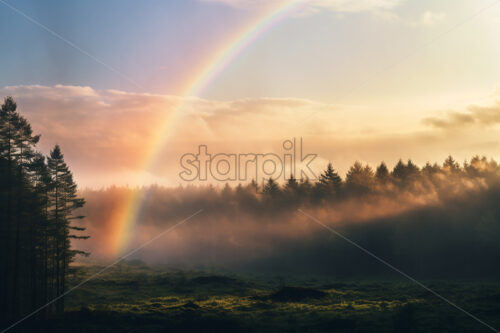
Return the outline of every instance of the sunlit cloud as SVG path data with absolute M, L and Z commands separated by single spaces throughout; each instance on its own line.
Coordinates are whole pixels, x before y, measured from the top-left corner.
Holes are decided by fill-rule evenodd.
M 78 173 L 88 175 L 84 184 L 114 183 L 126 181 L 131 184 L 137 184 L 136 180 L 159 182 L 157 175 L 148 174 L 148 170 L 143 170 L 145 161 L 160 131 L 172 115 L 181 98 L 176 96 L 132 93 L 115 90 L 96 90 L 89 87 L 67 86 L 57 85 L 52 87 L 34 85 L 5 87 L 0 92 L 3 96 L 12 95 L 18 103 L 20 112 L 33 124 L 34 132 L 43 134 L 39 146 L 46 154 L 56 143 L 60 144 L 68 159 Z M 267 141 L 285 138 L 290 134 L 289 129 L 299 125 L 299 121 L 305 114 L 333 109 L 330 105 L 299 99 L 268 99 L 225 101 L 214 101 L 186 96 L 180 120 L 165 156 L 168 161 L 162 169 L 168 170 L 177 167 L 178 157 L 199 144 L 211 142 L 222 142 L 227 150 L 226 142 L 235 143 L 242 139 Z M 273 127 L 277 123 L 282 123 L 280 127 Z M 263 151 L 269 148 L 262 146 Z
M 467 108 L 467 110 L 463 112 L 453 111 L 448 112 L 445 116 L 439 117 L 430 117 L 423 120 L 424 123 L 433 127 L 437 128 L 453 130 L 454 129 L 462 129 L 466 127 L 477 126 L 492 126 L 500 123 L 500 101 L 496 101 L 492 106 L 484 106 L 472 105 Z
M 423 164 L 428 160 L 441 160 L 450 153 L 462 160 L 477 153 L 496 157 L 495 152 L 498 146 L 498 131 L 494 125 L 500 122 L 500 105 L 495 101 L 484 106 L 475 105 L 447 114 L 428 117 L 410 129 L 404 119 L 390 119 L 393 125 L 384 127 L 389 119 L 375 123 L 373 116 L 383 111 L 382 106 L 361 110 L 345 105 L 327 104 L 305 99 L 289 98 L 268 98 L 219 101 L 192 97 L 183 98 L 167 95 L 127 92 L 116 90 L 97 90 L 90 87 L 33 85 L 6 87 L 0 90 L 1 96 L 12 95 L 18 103 L 20 112 L 31 122 L 35 132 L 43 135 L 38 147 L 47 154 L 55 143 L 59 143 L 81 186 L 98 187 L 112 185 L 136 185 L 156 183 L 173 186 L 181 182 L 179 161 L 182 154 L 198 152 L 198 145 L 207 145 L 210 153 L 283 153 L 282 141 L 294 138 L 304 138 L 304 152 L 319 155 L 312 166 L 315 172 L 321 171 L 328 162 L 333 162 L 338 171 L 344 174 L 356 159 L 374 165 L 382 160 L 390 164 L 401 158 L 411 158 L 417 163 Z M 154 169 L 145 169 L 145 164 L 157 137 L 181 100 L 185 101 L 179 117 Z M 442 129 L 462 129 L 459 136 Z

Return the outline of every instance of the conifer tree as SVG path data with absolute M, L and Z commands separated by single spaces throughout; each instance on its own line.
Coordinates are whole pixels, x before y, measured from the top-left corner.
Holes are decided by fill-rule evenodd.
M 338 173 L 334 169 L 331 163 L 329 163 L 325 172 L 320 175 L 319 180 L 316 186 L 316 193 L 317 199 L 326 198 L 332 197 L 340 192 L 342 187 L 342 180 Z
M 296 192 L 298 188 L 299 184 L 297 180 L 294 176 L 295 175 L 291 174 L 289 180 L 288 178 L 287 182 L 285 186 L 285 189 L 291 192 Z
M 279 185 L 274 179 L 270 178 L 269 178 L 265 185 L 263 189 L 263 193 L 271 197 L 275 197 L 280 193 L 280 189 Z
M 0 323 L 8 323 L 17 320 L 65 292 L 69 264 L 76 254 L 87 254 L 83 252 L 71 249 L 70 239 L 75 238 L 84 239 L 89 237 L 70 234 L 70 231 L 84 231 L 80 226 L 72 226 L 71 222 L 83 218 L 73 213 L 84 204 L 83 199 L 78 198 L 76 186 L 71 173 L 65 162 L 58 146 L 52 152 L 47 164 L 44 156 L 35 150 L 35 146 L 39 140 L 40 135 L 34 135 L 30 123 L 17 112 L 17 105 L 11 97 L 6 97 L 0 109 L 0 241 L 1 245 L 0 258 Z M 62 312 L 64 304 L 60 301 L 55 308 Z M 43 315 L 55 309 L 51 308 L 38 314 Z
M 452 174 L 456 174 L 460 172 L 460 166 L 450 154 L 446 159 L 443 164 L 443 170 Z
M 385 162 L 381 162 L 381 163 L 377 168 L 375 177 L 376 177 L 378 181 L 383 183 L 387 181 L 389 177 L 389 171 Z
M 83 206 L 85 201 L 81 198 L 78 198 L 76 192 L 77 186 L 73 179 L 72 174 L 64 160 L 64 157 L 58 144 L 50 153 L 48 160 L 48 170 L 53 183 L 52 188 L 49 194 L 49 199 L 53 207 L 49 212 L 49 220 L 54 224 L 55 250 L 55 256 L 56 260 L 55 264 L 56 278 L 55 288 L 57 296 L 64 293 L 66 288 L 66 284 L 65 277 L 67 273 L 69 264 L 74 258 L 75 252 L 70 250 L 70 238 L 74 238 L 79 237 L 70 235 L 70 229 L 84 230 L 82 228 L 74 227 L 70 224 L 73 219 L 80 218 L 73 215 L 74 210 Z M 57 312 L 63 311 L 64 306 L 64 298 L 61 298 L 57 305 Z
M 348 188 L 351 192 L 360 193 L 365 193 L 369 191 L 373 188 L 374 174 L 372 169 L 369 165 L 364 166 L 359 162 L 355 162 L 353 166 L 348 170 L 346 177 L 346 184 Z

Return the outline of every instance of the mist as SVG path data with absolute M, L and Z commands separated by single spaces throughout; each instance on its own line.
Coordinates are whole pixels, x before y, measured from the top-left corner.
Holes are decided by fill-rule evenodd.
M 154 186 L 138 189 L 114 187 L 100 190 L 86 190 L 81 192 L 87 203 L 81 214 L 86 215 L 85 224 L 91 236 L 90 240 L 76 245 L 93 253 L 89 260 L 105 261 L 110 259 L 106 244 L 112 229 L 114 210 L 120 209 L 124 199 L 133 191 L 139 192 L 143 203 L 127 252 L 141 245 L 173 225 L 201 209 L 201 213 L 136 253 L 133 257 L 149 263 L 190 266 L 219 267 L 241 270 L 306 274 L 311 273 L 339 276 L 392 275 L 391 270 L 322 226 L 319 221 L 376 255 L 408 273 L 429 277 L 453 276 L 458 277 L 489 277 L 500 272 L 494 264 L 500 255 L 498 216 L 500 212 L 496 199 L 500 193 L 500 170 L 496 162 L 476 157 L 461 167 L 451 157 L 441 166 L 428 164 L 420 169 L 410 161 L 406 163 L 400 161 L 391 172 L 384 172 L 385 164 L 375 170 L 356 162 L 336 188 L 327 183 L 328 169 L 317 182 L 291 180 L 281 185 L 271 181 L 260 186 L 254 183 L 234 187 L 190 186 L 171 188 Z M 306 217 L 299 209 L 314 218 Z

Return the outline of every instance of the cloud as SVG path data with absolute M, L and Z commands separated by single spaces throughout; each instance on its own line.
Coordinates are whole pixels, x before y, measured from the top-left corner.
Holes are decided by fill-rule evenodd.
M 304 99 L 288 98 L 270 98 L 218 101 L 191 97 L 187 98 L 167 95 L 127 92 L 115 90 L 98 90 L 88 87 L 58 85 L 54 86 L 29 85 L 0 88 L 0 96 L 12 95 L 16 100 L 20 111 L 31 123 L 35 133 L 43 134 L 38 148 L 46 154 L 58 142 L 79 184 L 96 188 L 113 184 L 122 185 L 152 184 L 175 185 L 180 183 L 180 157 L 187 153 L 198 153 L 198 145 L 207 145 L 209 153 L 275 153 L 282 157 L 284 140 L 303 138 L 303 153 L 319 155 L 311 167 L 315 173 L 321 171 L 330 160 L 342 175 L 356 159 L 374 165 L 384 160 L 391 166 L 400 158 L 412 158 L 416 163 L 423 164 L 428 160 L 441 160 L 451 153 L 460 161 L 475 154 L 497 155 L 498 133 L 493 126 L 481 130 L 480 136 L 472 130 L 458 135 L 440 129 L 478 125 L 490 125 L 500 122 L 500 105 L 468 107 L 467 112 L 455 112 L 443 117 L 426 118 L 423 123 L 430 126 L 410 130 L 407 126 L 385 128 L 382 121 L 378 126 L 365 110 L 361 112 L 354 107 L 334 105 Z M 169 135 L 154 167 L 145 170 L 145 163 L 161 137 L 166 124 L 171 121 L 174 109 L 182 102 L 184 106 L 176 120 L 169 129 Z M 381 110 L 372 109 L 371 115 Z M 315 115 L 304 121 L 311 114 Z
M 388 11 L 380 14 L 387 15 L 386 21 L 391 21 L 398 22 L 404 25 L 415 28 L 422 28 L 420 27 L 428 28 L 436 26 L 439 23 L 447 19 L 446 13 L 439 12 L 435 12 L 428 10 L 418 15 L 411 15 L 407 17 L 401 17 L 392 12 Z
M 170 173 L 176 176 L 179 156 L 188 151 L 195 151 L 198 144 L 219 141 L 221 149 L 229 149 L 238 142 L 255 140 L 268 141 L 288 137 L 293 126 L 297 127 L 301 118 L 306 114 L 334 109 L 328 105 L 300 99 L 273 99 L 269 98 L 248 100 L 220 101 L 164 95 L 126 92 L 115 90 L 96 90 L 90 87 L 56 85 L 52 86 L 29 85 L 31 86 L 11 86 L 0 89 L 0 96 L 12 95 L 17 102 L 19 110 L 32 123 L 35 133 L 41 133 L 43 137 L 38 147 L 46 154 L 57 143 L 61 145 L 66 157 L 75 170 L 86 179 L 83 183 L 93 185 L 103 182 L 107 184 L 117 182 L 123 184 L 124 180 L 133 184 L 134 180 L 145 176 L 150 180 L 159 180 L 158 175 L 136 175 L 143 171 L 144 164 L 165 127 L 170 120 L 177 105 L 183 103 L 180 119 L 169 130 L 176 130 L 169 140 L 165 154 L 164 173 Z M 262 145 L 259 149 L 265 151 L 270 146 Z M 269 125 L 277 123 L 281 126 L 274 127 Z M 256 148 L 246 147 L 251 152 Z
M 324 11 L 328 11 L 336 13 L 339 15 L 350 13 L 357 13 L 368 12 L 385 21 L 394 22 L 399 22 L 406 25 L 414 27 L 431 27 L 447 18 L 445 13 L 428 10 L 424 12 L 419 16 L 408 18 L 402 18 L 394 10 L 402 4 L 405 0 L 306 0 L 299 3 L 294 15 L 298 17 L 309 16 Z M 213 3 L 219 3 L 236 8 L 248 10 L 262 10 L 275 8 L 286 4 L 291 1 L 275 0 L 200 0 L 198 1 Z
M 303 2 L 301 10 L 307 13 L 312 13 L 321 10 L 328 10 L 340 13 L 349 13 L 371 11 L 380 11 L 391 10 L 398 6 L 403 1 L 399 0 L 309 0 Z M 286 3 L 282 0 L 200 0 L 206 2 L 216 2 L 221 3 L 238 8 L 251 9 L 271 6 L 275 6 Z
M 425 26 L 430 26 L 434 25 L 439 22 L 444 20 L 446 18 L 446 14 L 444 13 L 438 13 L 430 11 L 427 11 L 422 14 L 420 21 L 421 24 Z
M 462 112 L 453 111 L 449 112 L 443 117 L 430 117 L 423 120 L 424 124 L 431 126 L 435 128 L 453 130 L 474 126 L 492 126 L 500 123 L 500 101 L 495 101 L 492 106 L 482 106 L 472 105 L 468 107 L 466 111 Z

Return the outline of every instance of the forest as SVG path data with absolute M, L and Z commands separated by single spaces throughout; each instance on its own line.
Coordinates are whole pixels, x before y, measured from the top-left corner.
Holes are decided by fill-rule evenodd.
M 132 237 L 130 249 L 198 210 L 203 209 L 198 222 L 187 223 L 172 236 L 166 235 L 163 240 L 144 249 L 136 255 L 147 262 L 210 265 L 253 271 L 277 271 L 294 273 L 313 272 L 335 276 L 392 275 L 389 271 L 303 214 L 310 215 L 408 272 L 425 277 L 497 277 L 500 271 L 494 263 L 500 255 L 500 210 L 497 203 L 500 193 L 500 166 L 492 159 L 476 156 L 461 164 L 450 156 L 440 163 L 428 163 L 421 167 L 410 161 L 399 161 L 390 168 L 383 162 L 374 168 L 356 161 L 343 178 L 330 163 L 316 181 L 291 177 L 283 185 L 272 179 L 233 186 L 190 185 L 171 188 L 159 186 L 139 188 L 113 187 L 99 190 L 86 188 L 82 192 L 88 203 L 81 211 L 87 217 L 87 226 L 93 237 L 85 246 L 94 253 L 94 258 L 106 257 L 106 252 L 97 244 L 106 244 L 108 239 L 102 235 L 114 234 L 113 212 L 119 212 L 124 201 L 132 192 L 142 197 L 142 208 Z
M 34 134 L 28 121 L 16 111 L 17 105 L 11 97 L 7 97 L 2 104 L 0 114 L 0 239 L 2 248 L 0 255 L 0 324 L 10 323 L 19 319 L 51 301 L 58 299 L 36 315 L 42 317 L 64 311 L 64 297 L 60 297 L 67 289 L 67 277 L 70 273 L 70 264 L 77 254 L 88 255 L 88 253 L 71 248 L 71 239 L 85 239 L 89 236 L 79 234 L 84 228 L 74 223 L 83 218 L 74 214 L 75 210 L 84 205 L 84 200 L 77 195 L 77 187 L 58 144 L 52 149 L 48 157 L 37 151 L 35 147 L 41 136 Z

